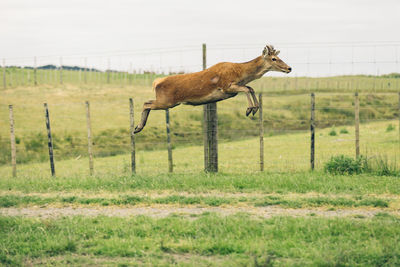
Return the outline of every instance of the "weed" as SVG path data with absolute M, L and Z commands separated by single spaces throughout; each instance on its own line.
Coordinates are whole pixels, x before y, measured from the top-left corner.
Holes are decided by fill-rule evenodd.
M 386 132 L 394 131 L 395 130 L 395 126 L 393 124 L 389 124 L 386 129 Z
M 329 131 L 329 136 L 336 136 L 337 134 L 334 128 L 332 129 L 331 129 L 330 133 Z
M 365 172 L 369 170 L 368 162 L 366 158 L 362 156 L 361 156 L 356 159 L 343 155 L 338 155 L 340 156 L 333 156 L 324 166 L 324 170 L 329 173 L 334 174 L 346 174 L 350 175 L 355 174 L 359 174 L 363 172 Z

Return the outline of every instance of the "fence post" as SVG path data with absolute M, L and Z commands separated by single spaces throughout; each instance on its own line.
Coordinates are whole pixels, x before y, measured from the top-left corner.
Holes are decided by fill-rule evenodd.
M 311 170 L 314 170 L 315 164 L 315 97 L 314 93 L 311 93 L 311 117 L 310 121 L 311 139 L 311 147 L 310 158 Z
M 172 149 L 170 133 L 170 122 L 169 109 L 167 109 L 166 112 L 166 129 L 167 135 L 168 153 L 168 158 L 169 168 L 169 172 L 173 172 L 173 164 L 172 153 Z
M 92 148 L 93 144 L 92 140 L 91 127 L 90 109 L 90 105 L 89 101 L 87 101 L 85 102 L 86 106 L 86 117 L 87 121 L 88 145 L 89 163 L 89 167 L 90 175 L 93 175 L 94 168 L 93 165 L 93 157 Z
M 47 103 L 44 103 L 45 113 L 46 125 L 48 137 L 48 143 L 49 155 L 51 172 L 52 176 L 55 176 L 55 170 L 53 154 L 53 145 L 51 133 L 50 122 L 48 107 Z
M 34 84 L 36 87 L 37 83 L 37 64 L 36 55 L 34 58 Z
M 204 150 L 205 172 L 218 172 L 218 151 L 217 128 L 218 124 L 217 109 L 217 103 L 211 103 L 205 105 L 203 110 L 204 118 L 204 123 L 203 127 L 204 133 Z M 206 69 L 206 44 L 203 44 L 202 47 L 203 65 L 203 69 Z
M 262 93 L 260 93 L 259 96 L 259 118 L 260 142 L 260 171 L 264 171 L 264 135 L 263 116 L 263 104 Z
M 11 105 L 9 105 L 9 112 L 10 126 L 11 152 L 12 169 L 12 173 L 13 177 L 16 177 L 16 147 L 15 138 L 14 125 L 13 106 Z
M 355 144 L 356 158 L 358 158 L 360 154 L 359 141 L 359 97 L 357 91 L 355 94 Z
M 5 60 L 3 57 L 3 86 L 5 90 L 7 86 L 6 83 L 6 69 Z
M 132 98 L 129 98 L 130 108 L 130 129 L 131 147 L 131 169 L 133 175 L 136 171 L 135 152 L 135 143 L 134 124 L 134 103 Z

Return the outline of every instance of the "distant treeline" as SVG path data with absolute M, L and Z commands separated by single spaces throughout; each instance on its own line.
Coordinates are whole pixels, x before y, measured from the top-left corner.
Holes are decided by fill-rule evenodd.
M 74 66 L 62 65 L 62 69 L 66 70 L 79 71 L 79 70 L 84 71 L 101 72 L 100 70 L 93 68 L 85 68 L 77 66 Z M 48 65 L 38 66 L 37 69 L 50 70 L 59 70 L 60 68 L 60 66 L 52 65 L 54 64 L 50 64 Z M 34 67 L 30 66 L 23 66 L 25 67 L 17 66 L 6 66 L 6 68 L 28 69 L 34 69 Z M 118 72 L 115 70 L 109 70 L 112 72 Z
M 79 71 L 88 71 L 97 72 L 101 72 L 103 71 L 93 68 L 85 68 L 77 66 L 72 66 L 62 65 L 62 69 L 64 70 Z M 61 66 L 52 65 L 54 64 L 48 64 L 50 65 L 45 65 L 37 67 L 37 69 L 48 70 L 59 70 Z M 34 69 L 34 67 L 30 66 L 23 66 L 25 67 L 17 66 L 13 66 L 9 65 L 11 66 L 6 66 L 6 68 L 26 69 Z M 153 71 L 143 70 L 143 74 L 154 74 L 152 75 L 159 74 Z M 179 74 L 183 74 L 186 72 L 182 71 L 178 71 L 180 72 L 171 72 L 167 73 L 170 75 Z M 112 70 L 107 70 L 104 72 L 120 72 L 122 71 Z

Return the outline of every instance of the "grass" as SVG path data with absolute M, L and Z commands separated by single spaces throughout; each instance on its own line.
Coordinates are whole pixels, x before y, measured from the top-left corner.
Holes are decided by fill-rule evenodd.
M 395 202 L 399 199 L 387 197 L 383 198 L 377 197 L 355 195 L 346 197 L 328 196 L 292 196 L 278 195 L 256 196 L 227 196 L 223 197 L 215 196 L 204 196 L 192 195 L 188 196 L 171 194 L 163 197 L 157 197 L 141 196 L 138 194 L 115 195 L 106 197 L 86 197 L 71 195 L 64 197 L 52 197 L 37 195 L 28 195 L 8 194 L 6 195 L 0 195 L 0 207 L 20 207 L 49 205 L 50 204 L 77 205 L 124 206 L 146 205 L 157 204 L 178 204 L 183 206 L 187 205 L 216 206 L 227 205 L 232 206 L 243 205 L 259 207 L 277 205 L 286 208 L 327 207 L 376 207 L 385 208 L 389 207 L 391 202 Z
M 400 219 L 390 216 L 376 216 L 371 219 L 330 219 L 314 217 L 304 218 L 277 217 L 263 220 L 251 218 L 243 214 L 222 217 L 209 212 L 194 219 L 186 219 L 176 216 L 159 219 L 146 217 L 119 218 L 101 217 L 90 218 L 78 217 L 51 219 L 32 219 L 16 217 L 0 217 L 0 261 L 4 264 L 14 265 L 36 263 L 48 264 L 52 262 L 59 265 L 72 264 L 85 265 L 98 259 L 97 265 L 101 265 L 108 260 L 115 259 L 114 264 L 166 265 L 226 266 L 251 265 L 256 261 L 260 263 L 268 261 L 277 266 L 321 265 L 328 266 L 338 265 L 361 266 L 395 266 L 400 264 L 400 249 L 398 245 L 400 238 Z
M 306 131 L 298 131 L 290 133 L 268 136 L 264 138 L 265 147 L 264 151 L 265 169 L 272 172 L 281 171 L 304 171 L 309 169 L 310 134 Z M 247 140 L 229 141 L 219 140 L 219 170 L 224 173 L 255 173 L 259 168 L 259 138 L 248 138 Z M 398 133 L 394 131 L 386 132 L 387 122 L 379 121 L 370 123 L 364 123 L 360 125 L 360 143 L 361 153 L 369 158 L 386 157 L 391 164 L 398 164 L 395 159 L 399 158 Z M 348 134 L 337 133 L 337 136 L 329 136 L 329 129 L 316 129 L 316 168 L 321 169 L 325 163 L 334 155 L 344 155 L 354 157 L 355 153 L 354 144 L 354 129 L 350 128 Z M 174 169 L 177 173 L 197 173 L 203 170 L 203 149 L 202 145 L 188 146 L 183 146 L 179 145 L 173 149 Z M 136 157 L 138 175 L 149 175 L 165 173 L 168 169 L 168 165 L 166 148 L 162 150 L 148 150 L 138 147 Z M 130 175 L 130 163 L 129 148 L 121 155 L 103 157 L 95 156 L 94 163 L 95 172 L 96 176 L 113 175 Z M 55 155 L 56 175 L 63 177 L 84 176 L 88 174 L 88 160 L 85 152 L 72 159 L 62 160 L 62 156 L 56 148 Z M 18 164 L 17 170 L 20 177 L 28 176 L 45 177 L 49 174 L 49 162 L 42 163 Z M 11 177 L 11 165 L 2 165 L 0 169 L 0 177 Z M 45 150 L 42 155 L 46 161 L 48 156 Z M 159 136 L 158 142 L 164 140 L 163 136 Z M 174 145 L 176 141 L 174 137 L 171 141 Z M 6 148 L 2 153 L 8 152 Z M 97 145 L 93 148 L 96 152 Z M 19 149 L 16 156 L 19 157 Z M 7 154 L 7 159 L 11 156 Z
M 364 174 L 352 176 L 342 175 L 331 175 L 320 172 L 274 173 L 266 173 L 242 174 L 221 174 L 210 175 L 202 173 L 192 174 L 172 174 L 124 176 L 80 177 L 39 177 L 1 178 L 0 183 L 0 190 L 5 191 L 18 191 L 27 193 L 34 192 L 97 192 L 101 191 L 110 192 L 153 191 L 191 192 L 196 193 L 213 191 L 228 192 L 292 193 L 301 193 L 316 192 L 326 194 L 335 193 L 356 194 L 400 194 L 400 181 L 399 177 L 383 176 L 376 176 L 369 174 Z
M 135 116 L 138 121 L 143 102 L 155 97 L 148 84 L 154 77 L 147 77 L 148 83 L 137 82 L 131 85 L 114 82 L 109 84 L 81 83 L 66 80 L 63 85 L 40 82 L 38 86 L 27 85 L 1 89 L 0 108 L 0 123 L 8 126 L 8 104 L 14 104 L 15 127 L 17 147 L 17 159 L 18 163 L 41 162 L 47 160 L 47 134 L 44 127 L 43 104 L 46 101 L 49 105 L 56 159 L 74 159 L 87 155 L 87 139 L 84 101 L 89 100 L 91 104 L 91 113 L 95 157 L 106 157 L 129 153 L 130 146 L 128 98 L 133 97 L 135 101 Z M 296 78 L 299 84 L 311 84 L 317 80 L 321 86 L 305 90 L 285 88 L 285 84 L 294 83 L 295 78 L 279 78 L 265 77 L 252 85 L 258 92 L 269 92 L 264 98 L 264 127 L 268 136 L 308 130 L 310 97 L 307 93 L 311 90 L 316 92 L 316 117 L 318 130 L 335 126 L 350 125 L 354 122 L 353 95 L 349 93 L 356 90 L 356 85 L 337 92 L 333 84 L 342 79 L 358 79 L 368 84 L 374 81 L 383 81 L 388 78 L 361 77 L 309 78 Z M 220 142 L 243 140 L 250 139 L 258 135 L 258 115 L 249 118 L 244 115 L 248 102 L 243 94 L 234 98 L 218 103 L 219 138 Z M 184 147 L 202 144 L 202 107 L 178 106 L 170 111 L 173 147 Z M 397 117 L 397 99 L 392 92 L 393 87 L 399 79 L 388 81 L 392 87 L 360 93 L 360 117 L 362 122 L 393 119 Z M 136 136 L 138 149 L 148 151 L 165 149 L 165 116 L 163 111 L 152 112 L 145 130 Z M 10 156 L 9 129 L 3 126 L 0 130 L 0 166 L 11 162 Z M 322 84 L 327 86 L 324 90 Z

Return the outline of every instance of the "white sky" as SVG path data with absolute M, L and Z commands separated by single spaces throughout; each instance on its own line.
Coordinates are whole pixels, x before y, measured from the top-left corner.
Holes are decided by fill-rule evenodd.
M 70 0 L 0 0 L 0 58 L 6 58 L 7 63 L 19 65 L 32 65 L 32 56 L 38 56 L 39 65 L 47 63 L 58 63 L 61 55 L 65 64 L 83 64 L 83 58 L 88 56 L 88 65 L 104 68 L 109 57 L 113 68 L 127 69 L 131 61 L 134 68 L 171 68 L 178 67 L 196 70 L 201 64 L 199 57 L 201 43 L 207 43 L 209 49 L 208 60 L 210 64 L 220 60 L 233 61 L 249 60 L 259 55 L 266 43 L 275 44 L 281 51 L 281 57 L 288 63 L 327 62 L 356 61 L 379 61 L 382 57 L 387 61 L 393 61 L 390 66 L 373 64 L 352 64 L 351 69 L 334 71 L 335 65 L 325 65 L 330 68 L 321 73 L 314 63 L 311 68 L 305 64 L 293 65 L 300 71 L 295 75 L 349 72 L 397 72 L 400 49 L 400 37 L 398 33 L 400 22 L 400 0 L 291 0 L 269 1 L 263 0 L 231 1 L 205 0 L 198 1 L 180 0 L 158 1 L 154 0 L 140 1 L 117 0 L 111 1 L 98 0 L 94 1 Z M 168 52 L 164 48 L 172 48 L 173 52 Z M 340 48 L 331 43 L 339 43 Z M 149 52 L 145 57 L 142 52 Z M 233 51 L 230 47 L 239 48 Z

